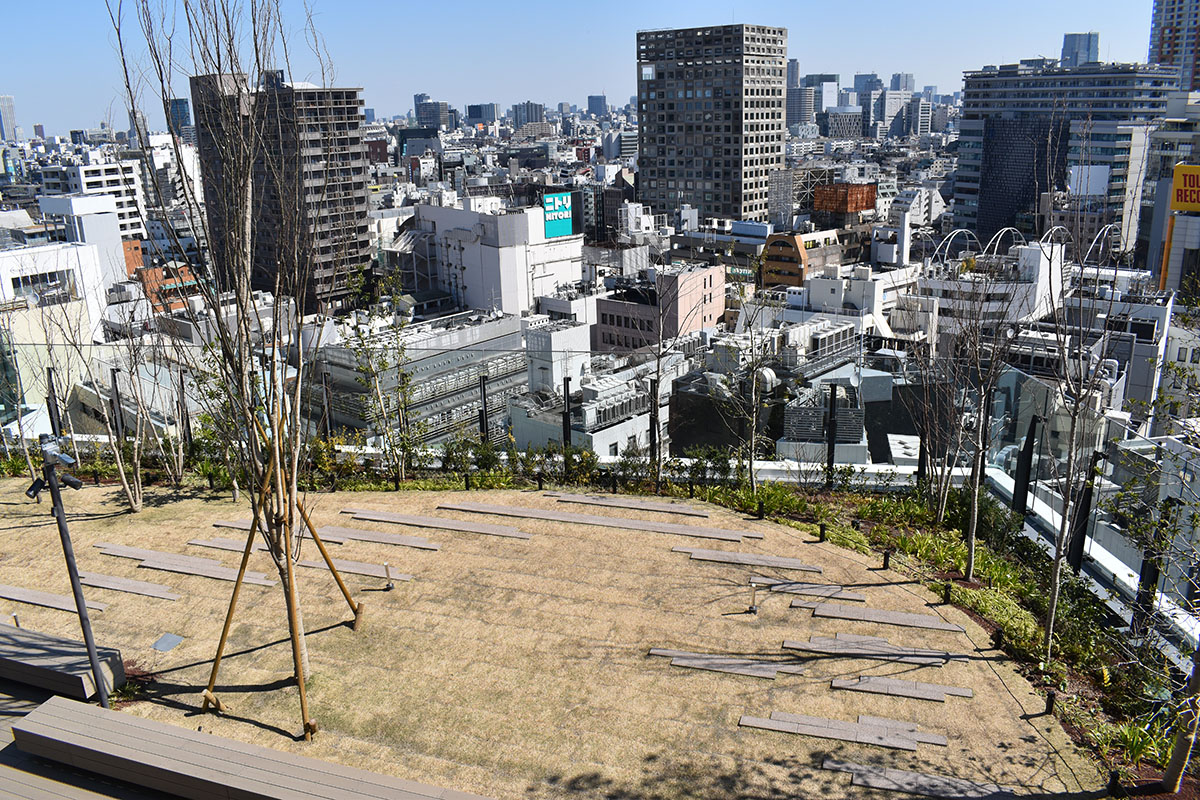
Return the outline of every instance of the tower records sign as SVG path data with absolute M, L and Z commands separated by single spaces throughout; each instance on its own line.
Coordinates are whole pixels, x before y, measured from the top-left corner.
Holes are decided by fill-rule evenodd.
M 544 218 L 544 234 L 547 239 L 570 235 L 573 233 L 573 216 L 572 201 L 570 193 L 545 194 L 543 200 Z
M 1200 165 L 1178 164 L 1174 168 L 1172 180 L 1170 210 L 1177 211 L 1200 213 Z

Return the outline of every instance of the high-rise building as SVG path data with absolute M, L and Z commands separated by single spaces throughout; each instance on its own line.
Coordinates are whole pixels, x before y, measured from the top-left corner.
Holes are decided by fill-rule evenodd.
M 280 265 L 307 264 L 307 284 L 301 289 L 308 313 L 346 308 L 353 302 L 353 279 L 371 260 L 368 218 L 367 151 L 361 137 L 360 89 L 286 82 L 282 71 L 266 74 L 259 88 L 248 87 L 245 75 L 197 75 L 190 79 L 209 228 L 211 258 L 217 274 L 226 274 L 242 244 L 227 233 L 236 214 L 245 214 L 229 200 L 240 195 L 240 187 L 226 186 L 226 181 L 240 181 L 248 166 L 256 177 L 251 226 L 256 233 L 252 267 L 254 285 L 274 292 Z M 253 121 L 264 137 L 253 165 L 238 165 L 227 178 L 223 156 L 230 151 L 226 143 Z
M 840 80 L 840 76 L 836 74 L 817 73 L 804 75 L 801 81 L 801 86 L 814 88 L 813 105 L 813 115 L 824 113 L 827 108 L 837 105 Z
M 915 92 L 915 79 L 913 73 L 894 73 L 891 77 L 890 86 L 890 90 L 895 91 L 900 91 Z
M 608 114 L 608 105 L 606 95 L 589 95 L 587 99 L 587 104 L 588 114 L 594 117 L 600 117 Z
M 931 104 L 936 102 L 937 93 L 937 85 L 925 85 L 922 90 L 921 94 L 924 99 Z
M 1060 64 L 1063 67 L 1074 67 L 1099 61 L 1099 32 L 1087 32 L 1085 33 L 1064 33 Z
M 131 147 L 142 147 L 148 144 L 148 137 L 149 133 L 146 118 L 144 112 L 134 110 L 130 110 L 128 116 L 130 127 L 128 131 L 128 142 Z
M 431 98 L 427 93 L 416 93 L 413 97 L 414 101 L 413 110 L 414 116 L 415 116 L 420 105 L 423 103 L 429 102 Z
M 168 127 L 170 132 L 177 136 L 181 135 L 182 129 L 192 125 L 192 123 L 189 98 L 171 98 L 169 101 L 169 114 Z
M 1200 6 L 1200 0 L 1154 0 L 1152 12 L 1148 63 L 1173 66 L 1180 71 L 1180 89 L 1187 92 L 1200 87 Z
M 514 128 L 519 129 L 526 124 L 531 123 L 538 123 L 545 122 L 545 109 L 543 104 L 536 103 L 532 101 L 527 101 L 513 105 L 512 110 Z
M 1171 67 L 1135 64 L 1092 64 L 1063 69 L 1053 59 L 1032 59 L 964 74 L 963 112 L 960 121 L 959 157 L 954 189 L 954 226 L 971 229 L 985 242 L 999 229 L 1033 218 L 1040 195 L 1066 183 L 1070 122 L 1084 118 L 1093 122 L 1150 120 L 1162 114 L 1168 94 L 1178 85 L 1177 71 Z M 1081 80 L 1089 86 L 1086 98 L 1078 90 Z
M 371 124 L 375 122 L 376 117 L 375 108 L 363 108 L 363 121 L 367 124 Z
M 785 124 L 785 80 L 787 32 L 785 28 L 738 24 L 699 28 L 643 31 L 637 33 L 639 112 L 639 198 L 659 213 L 672 214 L 686 203 L 699 210 L 700 216 L 762 221 L 768 218 L 769 173 L 784 166 Z
M 35 138 L 41 140 L 45 140 L 45 130 L 43 124 L 34 124 L 33 129 Z
M 798 59 L 788 59 L 786 69 L 786 87 L 789 88 L 800 86 L 801 75 L 800 70 L 800 64 Z
M 493 103 L 486 103 L 482 104 L 468 104 L 466 108 L 466 124 L 473 126 L 479 124 L 487 124 L 494 123 L 499 117 L 499 112 L 497 104 Z
M 872 91 L 882 91 L 884 88 L 883 84 L 876 73 L 859 73 L 854 76 L 854 90 L 859 96 L 860 101 L 863 99 L 864 95 Z
M 436 129 L 447 129 L 451 128 L 450 108 L 446 102 L 430 101 L 426 100 L 415 107 L 415 114 L 418 126 Z
M 908 117 L 907 121 L 909 134 L 915 136 L 925 135 L 931 133 L 931 104 L 923 96 L 912 97 L 908 106 Z
M 0 95 L 0 141 L 16 140 L 16 122 L 13 96 L 7 95 Z

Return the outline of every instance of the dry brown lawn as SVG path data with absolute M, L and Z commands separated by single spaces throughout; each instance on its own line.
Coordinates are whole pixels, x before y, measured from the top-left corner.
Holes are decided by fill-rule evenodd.
M 358 541 L 329 546 L 333 556 L 390 565 L 416 578 L 384 593 L 381 580 L 347 575 L 352 592 L 366 603 L 366 626 L 357 633 L 348 628 L 349 610 L 327 572 L 299 570 L 312 671 L 308 697 L 321 731 L 312 743 L 298 742 L 299 712 L 280 588 L 245 586 L 216 690 L 231 712 L 222 718 L 198 711 L 232 583 L 138 568 L 136 561 L 102 555 L 91 545 L 102 541 L 213 558 L 236 568 L 240 554 L 187 545 L 189 538 L 246 535 L 210 527 L 215 519 L 248 517 L 247 507 L 202 491 L 180 494 L 154 489 L 140 515 L 127 514 L 115 489 L 91 487 L 66 495 L 80 569 L 168 584 L 185 598 L 174 602 L 89 587 L 85 594 L 110 606 L 92 618 L 98 640 L 159 673 L 145 700 L 125 706 L 126 712 L 304 754 L 498 798 L 872 797 L 884 794 L 848 787 L 849 776 L 819 769 L 826 756 L 1016 786 L 1033 793 L 1094 788 L 1103 782 L 1093 763 L 1075 748 L 1024 680 L 964 613 L 938 605 L 930 592 L 867 558 L 791 530 L 713 507 L 710 521 L 559 503 L 536 492 L 502 491 L 311 494 L 313 522 L 421 535 L 443 546 L 437 553 Z M 677 668 L 647 653 L 651 647 L 782 656 L 781 641 L 840 631 L 883 636 L 893 642 L 970 653 L 970 660 L 937 668 L 840 659 L 806 659 L 807 673 L 769 680 Z M 766 537 L 738 544 L 637 531 L 469 515 L 462 517 L 513 525 L 534 534 L 528 541 L 349 520 L 339 509 L 353 506 L 455 517 L 439 501 L 468 500 L 713 526 L 758 528 Z M 47 507 L 24 500 L 22 480 L 0 483 L 0 583 L 70 594 L 59 544 Z M 808 610 L 789 608 L 790 595 L 760 593 L 760 614 L 746 615 L 751 574 L 842 583 L 866 594 L 870 607 L 939 614 L 968 629 L 962 634 L 813 618 Z M 923 745 L 914 753 L 737 727 L 740 715 L 768 716 L 772 709 L 852 721 L 860 713 L 913 721 L 950 737 L 946 748 Z M 972 687 L 976 697 L 940 703 L 830 690 L 833 677 L 861 673 Z M 824 567 L 824 576 L 691 561 L 675 545 L 793 556 Z M 78 638 L 78 622 L 68 613 L 0 600 L 0 612 L 16 612 L 25 627 Z M 150 646 L 167 631 L 185 637 L 180 647 L 161 655 Z M 268 555 L 257 553 L 249 568 L 273 573 Z M 303 557 L 320 557 L 310 542 Z

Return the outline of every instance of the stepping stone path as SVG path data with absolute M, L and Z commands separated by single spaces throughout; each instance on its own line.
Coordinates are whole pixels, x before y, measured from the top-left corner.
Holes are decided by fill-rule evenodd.
M 773 592 L 818 596 L 830 599 L 865 602 L 865 595 L 853 592 L 847 591 L 841 585 L 811 583 L 781 580 L 759 576 L 753 576 L 749 579 L 750 585 L 763 587 Z
M 946 621 L 934 615 L 892 611 L 832 603 L 797 599 L 791 602 L 791 608 L 812 608 L 814 616 L 872 622 L 898 626 L 957 632 L 965 632 L 963 627 Z
M 890 643 L 884 638 L 843 633 L 837 633 L 834 637 L 812 636 L 808 642 L 785 640 L 782 645 L 784 649 L 855 658 L 863 658 L 920 665 L 941 666 L 950 660 L 967 659 L 966 654 L 957 654 L 931 649 L 905 647 Z
M 979 783 L 957 778 L 859 764 L 826 758 L 822 765 L 823 769 L 850 773 L 853 777 L 850 785 L 908 793 L 928 797 L 939 798 L 1000 800 L 1017 796 L 1015 789 L 991 783 Z
M 973 697 L 973 690 L 969 688 L 905 680 L 879 676 L 855 676 L 857 677 L 832 679 L 831 688 L 888 695 L 941 702 L 945 702 L 947 696 Z
M 923 743 L 946 746 L 946 736 L 920 731 L 915 724 L 883 718 L 860 715 L 857 722 L 848 722 L 817 717 L 773 711 L 768 719 L 745 715 L 740 718 L 738 726 L 755 728 L 865 744 L 873 744 L 900 750 L 915 751 L 918 743 Z
M 810 565 L 797 559 L 760 554 L 744 553 L 678 546 L 672 548 L 672 552 L 682 552 L 689 553 L 692 560 L 699 560 L 732 564 L 770 567 L 782 569 L 791 569 L 819 573 L 823 572 L 821 567 Z
M 509 526 L 472 522 L 436 517 L 395 513 L 377 510 L 344 508 L 340 513 L 352 515 L 355 521 L 365 521 L 386 522 L 411 526 L 520 539 L 530 539 L 533 535 Z
M 650 656 L 672 657 L 671 666 L 722 672 L 774 680 L 779 672 L 787 674 L 802 674 L 806 670 L 802 666 L 779 661 L 774 661 L 744 657 L 739 657 L 656 648 L 649 651 Z
M 763 534 L 757 531 L 698 527 L 690 525 L 618 518 L 558 511 L 467 502 L 442 504 L 437 508 L 444 510 L 515 517 L 529 519 L 653 532 L 738 542 L 744 538 L 762 538 Z
M 617 496 L 546 493 L 547 497 L 556 498 L 558 502 L 591 505 L 633 510 L 667 513 L 706 518 L 710 517 L 709 512 L 691 507 L 681 503 L 657 502 Z

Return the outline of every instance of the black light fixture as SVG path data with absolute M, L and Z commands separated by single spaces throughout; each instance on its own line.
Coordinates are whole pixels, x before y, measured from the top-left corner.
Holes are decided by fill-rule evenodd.
M 45 486 L 45 482 L 43 478 L 40 477 L 35 479 L 28 489 L 26 490 L 25 494 L 29 499 L 34 500 L 36 499 Z

